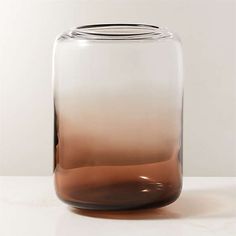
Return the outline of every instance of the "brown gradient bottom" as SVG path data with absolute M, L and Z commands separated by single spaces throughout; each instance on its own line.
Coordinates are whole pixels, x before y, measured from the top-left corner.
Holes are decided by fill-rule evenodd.
M 105 210 L 113 210 L 130 209 L 152 207 L 162 207 L 176 200 L 181 192 L 182 182 L 182 171 L 179 156 L 177 155 L 166 161 L 139 165 L 117 166 L 99 166 L 83 167 L 71 169 L 63 169 L 58 162 L 55 171 L 55 180 L 57 195 L 63 201 L 75 207 L 88 209 Z

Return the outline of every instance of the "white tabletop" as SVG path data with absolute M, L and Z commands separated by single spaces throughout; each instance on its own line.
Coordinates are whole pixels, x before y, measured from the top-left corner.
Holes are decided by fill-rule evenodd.
M 114 236 L 173 236 L 177 236 L 186 235 L 190 236 L 199 235 L 199 236 L 210 235 L 219 236 L 236 235 L 236 178 L 202 178 L 192 177 L 184 178 L 184 187 L 180 198 L 174 203 L 164 208 L 135 211 L 115 212 L 73 211 L 63 203 L 59 201 L 55 195 L 52 177 L 0 177 L 0 236 L 88 236 Z

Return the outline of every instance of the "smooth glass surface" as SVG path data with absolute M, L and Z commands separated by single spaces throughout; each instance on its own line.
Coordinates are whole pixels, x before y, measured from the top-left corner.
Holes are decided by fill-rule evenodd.
M 64 201 L 76 207 L 91 209 L 125 209 L 156 206 L 163 206 L 175 200 L 180 194 L 182 183 L 182 102 L 183 98 L 182 71 L 182 56 L 180 42 L 173 33 L 155 26 L 128 24 L 129 25 L 98 25 L 78 27 L 61 35 L 56 41 L 54 56 L 54 88 L 55 110 L 55 181 L 57 194 Z

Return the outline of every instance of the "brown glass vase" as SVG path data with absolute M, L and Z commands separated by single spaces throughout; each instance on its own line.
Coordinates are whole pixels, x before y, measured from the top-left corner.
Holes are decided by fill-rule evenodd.
M 55 121 L 55 184 L 58 197 L 63 201 L 73 206 L 80 208 L 104 210 L 112 210 L 131 209 L 149 207 L 162 207 L 176 200 L 181 192 L 182 180 L 182 106 L 183 96 L 182 73 L 182 54 L 180 42 L 176 36 L 166 29 L 148 25 L 126 24 L 109 24 L 105 25 L 93 25 L 78 27 L 63 34 L 56 40 L 54 55 L 54 87 Z

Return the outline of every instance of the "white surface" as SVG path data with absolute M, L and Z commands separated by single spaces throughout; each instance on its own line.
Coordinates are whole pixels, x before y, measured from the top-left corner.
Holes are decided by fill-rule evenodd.
M 117 236 L 155 236 L 159 235 L 164 236 L 180 235 L 192 236 L 196 235 L 206 236 L 210 235 L 219 236 L 236 236 L 236 178 L 185 178 L 183 191 L 180 198 L 174 203 L 166 207 L 161 209 L 121 212 L 100 212 L 82 211 L 78 214 L 73 212 L 65 205 L 56 198 L 54 191 L 52 177 L 0 177 L 0 236 L 66 236 L 89 235 L 104 236 L 108 235 Z
M 236 0 L 230 0 L 73 0 L 0 0 L 0 175 L 47 175 L 52 171 L 52 153 L 53 149 L 52 128 L 51 59 L 53 41 L 56 35 L 73 26 L 94 23 L 119 22 L 136 22 L 154 24 L 161 26 L 167 26 L 180 35 L 184 48 L 185 70 L 185 99 L 184 130 L 184 170 L 186 175 L 211 176 L 232 176 L 236 174 L 236 86 L 235 82 L 236 72 L 236 46 L 235 42 L 236 22 Z

